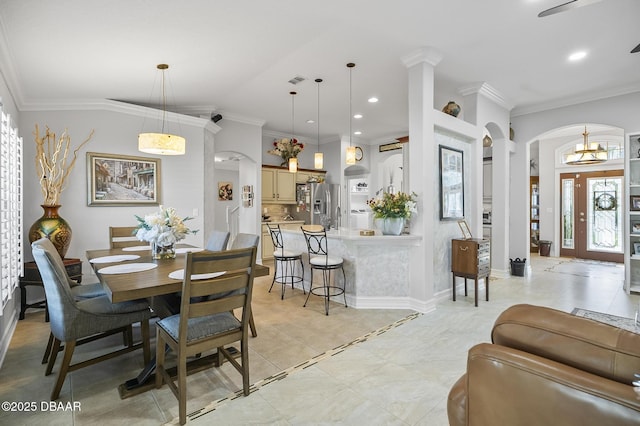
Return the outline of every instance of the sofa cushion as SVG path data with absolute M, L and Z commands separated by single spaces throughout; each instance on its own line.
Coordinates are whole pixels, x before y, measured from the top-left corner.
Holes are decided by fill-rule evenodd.
M 492 343 L 517 349 L 565 364 L 629 385 L 634 380 L 634 373 L 640 373 L 640 335 L 613 326 L 577 316 L 551 308 L 523 304 L 510 307 L 497 318 L 492 331 Z

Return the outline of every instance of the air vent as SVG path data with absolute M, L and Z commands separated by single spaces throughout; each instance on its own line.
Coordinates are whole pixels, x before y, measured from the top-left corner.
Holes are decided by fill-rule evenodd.
M 296 85 L 306 80 L 304 79 L 306 78 L 299 76 L 297 76 L 287 81 L 291 84 Z

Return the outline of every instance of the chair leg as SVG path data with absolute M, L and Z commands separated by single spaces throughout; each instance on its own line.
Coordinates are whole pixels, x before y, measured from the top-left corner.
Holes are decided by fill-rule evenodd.
M 57 380 L 51 395 L 51 400 L 57 400 L 58 398 L 67 373 L 68 371 L 72 356 L 76 345 L 76 341 L 66 341 L 65 344 L 65 349 L 63 358 Z M 60 341 L 56 339 L 58 342 Z
M 343 275 L 343 295 L 345 306 L 345 307 L 349 307 L 347 306 L 346 295 L 346 275 L 343 267 L 341 267 L 341 268 Z
M 50 354 L 48 364 L 45 372 L 45 376 L 47 376 L 51 374 L 54 365 L 60 348 L 60 340 L 54 337 L 53 343 L 52 350 Z
M 325 313 L 328 317 L 329 311 L 330 289 L 329 286 L 330 286 L 331 272 L 330 270 L 323 270 L 323 283 L 325 295 L 324 294 L 325 308 Z
M 54 337 L 52 333 L 50 333 L 48 341 L 43 358 L 41 363 L 45 365 L 48 361 L 51 353 Z
M 308 294 L 304 304 L 303 307 L 306 307 L 307 303 L 312 292 L 313 286 L 313 275 L 314 269 L 315 268 L 311 267 L 310 276 L 310 290 Z
M 177 370 L 178 368 L 177 388 L 179 407 L 179 420 L 181 425 L 184 425 L 186 422 L 186 397 L 187 391 L 186 387 L 187 365 L 187 361 L 186 357 L 184 353 L 180 353 L 178 357 L 178 361 Z
M 249 379 L 249 371 L 248 348 L 248 343 L 245 337 L 241 341 L 241 359 L 242 365 L 243 387 L 243 392 L 244 396 L 248 396 L 250 392 L 249 391 L 250 386 Z
M 271 285 L 268 292 L 271 292 L 272 288 L 275 283 L 278 271 L 278 265 L 279 261 L 278 260 L 274 258 L 274 273 Z
M 300 258 L 301 270 L 301 285 L 303 290 L 303 294 L 307 294 L 306 293 L 304 285 L 304 265 L 302 259 L 303 258 Z
M 128 325 L 123 332 L 123 342 L 124 346 L 131 347 L 133 346 L 133 330 L 132 325 Z
M 141 321 L 141 335 L 143 351 L 143 356 L 144 364 L 147 365 L 150 361 L 151 357 L 150 342 L 150 338 L 149 319 Z
M 253 337 L 257 337 L 257 333 L 253 315 L 253 312 L 251 312 L 249 320 L 249 324 L 251 331 L 251 333 Z
M 159 329 L 156 335 L 156 359 L 155 378 L 156 388 L 161 388 L 164 382 L 164 374 L 163 376 L 165 357 L 165 344 L 160 334 Z

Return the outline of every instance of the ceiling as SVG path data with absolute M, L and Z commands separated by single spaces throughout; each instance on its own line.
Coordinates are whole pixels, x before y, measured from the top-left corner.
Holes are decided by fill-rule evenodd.
M 21 111 L 81 104 L 100 99 L 112 99 L 141 104 L 155 104 L 160 97 L 158 63 L 168 63 L 167 88 L 169 109 L 208 118 L 214 111 L 227 118 L 264 122 L 264 129 L 315 139 L 318 129 L 305 121 L 318 115 L 318 87 L 314 80 L 320 77 L 320 133 L 323 141 L 361 129 L 361 142 L 370 143 L 407 135 L 407 70 L 401 59 L 427 45 L 441 51 L 443 58 L 436 68 L 436 99 L 461 101 L 460 88 L 484 81 L 502 95 L 514 115 L 640 90 L 640 53 L 629 53 L 640 41 L 640 0 L 579 0 L 591 4 L 539 19 L 537 14 L 566 0 L 469 0 L 447 1 L 402 0 L 395 2 L 375 0 L 325 0 L 321 2 L 241 0 L 231 1 L 193 0 L 111 0 L 107 2 L 24 0 L 0 0 L 0 68 Z M 365 116 L 349 123 L 349 62 L 357 63 L 351 74 L 351 110 Z M 588 55 L 581 63 L 568 63 L 568 55 L 582 48 Z M 307 79 L 295 87 L 287 81 L 297 76 Z M 373 94 L 380 99 L 375 105 L 365 102 Z M 294 109 L 289 91 L 297 91 Z

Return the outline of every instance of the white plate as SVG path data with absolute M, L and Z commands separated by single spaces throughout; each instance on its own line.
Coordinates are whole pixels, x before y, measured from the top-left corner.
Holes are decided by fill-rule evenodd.
M 178 248 L 175 250 L 176 254 L 181 254 L 191 252 L 199 252 L 204 250 L 203 248 L 193 247 L 188 247 L 184 248 Z
M 150 263 L 128 263 L 126 264 L 116 265 L 103 268 L 97 271 L 102 274 L 120 274 L 136 272 L 144 271 L 156 268 L 158 264 Z
M 222 275 L 226 273 L 226 270 L 221 272 L 210 273 L 202 274 L 194 274 L 191 276 L 191 280 L 196 280 L 209 279 L 217 277 Z M 174 271 L 169 274 L 169 278 L 180 280 L 184 280 L 184 269 L 180 269 Z
M 98 264 L 101 263 L 109 263 L 125 261 L 130 260 L 134 260 L 140 258 L 140 256 L 138 255 L 114 255 L 110 256 L 107 256 L 95 258 L 90 260 L 90 263 Z
M 120 250 L 124 251 L 144 251 L 149 250 L 151 249 L 150 245 L 146 245 L 144 246 L 135 246 L 125 247 Z

